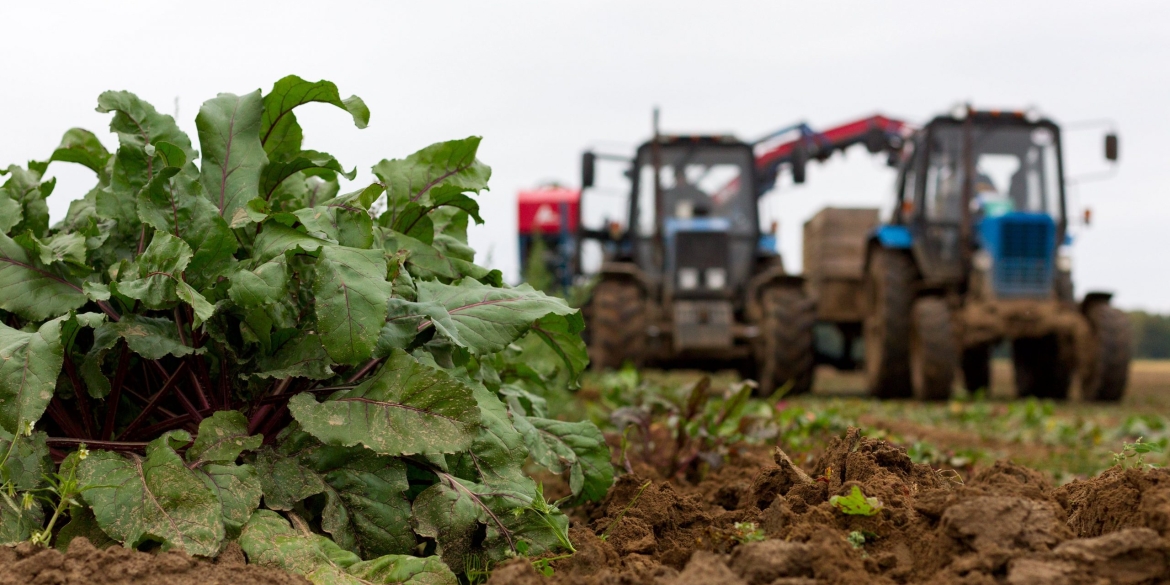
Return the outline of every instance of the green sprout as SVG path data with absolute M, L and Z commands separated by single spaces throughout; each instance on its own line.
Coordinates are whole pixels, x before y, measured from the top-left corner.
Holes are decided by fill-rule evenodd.
M 766 539 L 764 531 L 758 527 L 755 522 L 736 522 L 734 525 L 734 533 L 731 538 L 741 543 L 758 542 Z
M 857 515 L 872 516 L 877 514 L 883 507 L 881 503 L 877 498 L 865 496 L 858 486 L 854 485 L 850 494 L 846 496 L 834 496 L 829 499 L 829 504 L 837 508 L 843 513 L 849 515 Z
M 851 531 L 847 537 L 847 540 L 854 549 L 862 549 L 866 541 L 865 535 L 860 531 Z
M 1158 466 L 1144 462 L 1144 456 L 1151 453 L 1156 454 L 1163 454 L 1163 447 L 1154 443 L 1149 443 L 1143 442 L 1143 438 L 1139 437 L 1134 443 L 1123 443 L 1123 447 L 1120 452 L 1114 453 L 1113 458 L 1114 464 L 1120 465 L 1124 468 L 1148 468 L 1152 469 Z

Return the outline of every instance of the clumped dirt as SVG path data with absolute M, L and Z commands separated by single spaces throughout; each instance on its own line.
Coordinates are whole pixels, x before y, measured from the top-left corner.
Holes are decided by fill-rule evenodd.
M 571 536 L 579 552 L 572 557 L 553 562 L 554 578 L 541 577 L 525 560 L 515 560 L 496 568 L 489 585 L 532 585 L 547 583 L 590 585 L 628 584 L 689 585 L 724 583 L 732 585 L 802 585 L 839 583 L 1024 584 L 1160 583 L 1170 581 L 1170 471 L 1113 468 L 1098 477 L 1055 488 L 1040 472 L 1002 461 L 962 483 L 958 478 L 912 462 L 902 447 L 865 437 L 853 429 L 833 441 L 806 472 L 777 448 L 769 459 L 752 452 L 742 453 L 698 483 L 652 481 L 630 506 L 645 481 L 632 475 L 622 476 L 601 504 L 577 511 Z M 854 486 L 883 503 L 877 516 L 846 516 L 828 503 L 831 496 L 848 494 Z M 736 523 L 754 522 L 767 538 L 746 540 Z M 862 546 L 850 544 L 851 532 L 866 537 Z
M 304 578 L 277 570 L 245 565 L 244 552 L 231 547 L 214 562 L 196 559 L 179 552 L 153 554 L 117 547 L 98 549 L 83 537 L 71 540 L 66 553 L 25 544 L 14 547 L 0 547 L 0 585 L 304 585 L 310 584 Z

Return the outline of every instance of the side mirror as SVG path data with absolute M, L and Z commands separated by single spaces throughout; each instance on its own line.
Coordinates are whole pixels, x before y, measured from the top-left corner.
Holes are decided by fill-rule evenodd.
M 1105 136 L 1105 158 L 1110 161 L 1117 161 L 1119 153 L 1119 143 L 1117 134 L 1114 133 L 1110 133 Z
M 797 145 L 794 149 L 791 163 L 792 169 L 793 180 L 795 184 L 804 184 L 806 177 L 806 168 L 808 157 L 804 149 L 801 145 Z
M 582 165 L 581 188 L 587 188 L 592 187 L 594 182 L 596 154 L 590 151 L 585 151 L 582 156 Z

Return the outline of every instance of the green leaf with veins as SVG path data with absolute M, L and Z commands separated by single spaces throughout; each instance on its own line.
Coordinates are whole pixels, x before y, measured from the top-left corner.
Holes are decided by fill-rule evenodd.
M 362 562 L 357 555 L 341 548 L 327 538 L 310 532 L 298 516 L 296 528 L 274 511 L 259 510 L 245 527 L 239 541 L 250 562 L 262 566 L 276 568 L 303 576 L 315 585 L 379 585 L 383 584 L 426 585 L 456 585 L 458 581 L 454 574 L 435 557 L 420 558 L 406 555 L 388 555 Z
M 117 286 L 118 292 L 127 297 L 140 300 L 148 309 L 169 309 L 179 299 L 176 292 L 177 284 L 192 257 L 191 248 L 181 239 L 162 231 L 156 231 L 149 245 L 134 263 L 137 269 L 121 275 Z
M 39 240 L 30 230 L 17 235 L 12 239 L 38 258 L 41 264 L 47 266 L 57 263 L 68 264 L 80 269 L 89 269 L 86 257 L 87 249 L 87 239 L 82 233 L 59 233 L 52 236 L 46 241 Z
M 52 154 L 49 160 L 50 162 L 57 161 L 77 163 L 95 172 L 101 181 L 108 181 L 107 164 L 111 155 L 92 132 L 81 128 L 72 128 L 65 133 L 58 147 Z
M 390 298 L 387 303 L 388 309 L 386 321 L 381 330 L 373 355 L 375 357 L 386 357 L 394 348 L 404 349 L 408 347 L 421 330 L 425 329 L 424 323 L 443 322 L 455 326 L 450 321 L 450 316 L 442 305 L 436 302 L 419 303 L 398 298 Z
M 477 192 L 486 189 L 491 172 L 489 167 L 478 160 L 476 154 L 481 138 L 473 136 L 462 140 L 455 140 L 433 144 L 403 159 L 384 160 L 374 166 L 373 171 L 387 188 L 387 209 L 383 214 L 389 214 L 389 219 L 382 219 L 382 225 L 391 226 L 395 225 L 409 203 L 416 203 L 425 207 L 433 206 L 432 191 L 436 189 Z
M 262 435 L 247 435 L 248 420 L 239 411 L 218 411 L 200 423 L 197 438 L 184 455 L 188 465 L 219 500 L 221 504 L 226 535 L 230 538 L 237 536 L 251 515 L 259 506 L 262 494 L 260 478 L 255 467 L 247 464 L 235 465 L 242 452 L 258 449 L 263 439 Z
M 535 357 L 539 356 L 542 348 L 532 347 L 535 343 L 528 340 L 537 338 L 555 357 L 555 361 L 542 368 L 547 375 L 561 375 L 568 387 L 575 389 L 578 385 L 578 379 L 589 363 L 587 348 L 581 336 L 584 326 L 584 319 L 579 311 L 565 315 L 550 314 L 536 321 L 525 340 L 521 343 L 521 347 Z M 529 362 L 534 368 L 539 366 Z
M 346 446 L 363 445 L 379 454 L 396 455 L 451 453 L 465 449 L 471 444 L 479 418 L 479 412 L 470 389 L 446 372 L 422 364 L 401 350 L 394 350 L 374 376 L 353 389 L 338 391 L 323 403 L 319 403 L 309 394 L 299 394 L 289 401 L 290 412 L 304 429 L 328 445 Z
M 14 329 L 0 322 L 0 428 L 13 435 L 22 431 L 22 425 L 31 425 L 40 419 L 53 395 L 56 387 L 56 382 L 63 365 L 64 350 L 61 340 L 61 326 L 68 316 L 63 316 L 43 324 L 35 331 L 28 332 Z
M 185 458 L 194 465 L 204 462 L 225 463 L 234 463 L 243 452 L 258 449 L 263 439 L 262 435 L 248 435 L 247 430 L 248 422 L 246 417 L 238 411 L 217 411 L 210 417 L 206 418 L 200 423 L 197 437 L 185 454 Z
M 310 236 L 293 228 L 283 225 L 276 221 L 268 220 L 263 223 L 262 230 L 252 246 L 252 260 L 257 264 L 265 263 L 287 252 L 299 249 L 308 252 L 317 252 L 322 246 L 329 245 L 327 241 Z
M 262 356 L 257 358 L 255 376 L 262 378 L 271 378 L 282 379 L 292 377 L 302 377 L 314 380 L 327 380 L 335 375 L 329 367 L 334 364 L 326 352 L 318 334 L 301 332 L 295 337 L 287 341 L 272 356 Z
M 264 108 L 260 90 L 242 96 L 221 94 L 203 104 L 195 120 L 203 153 L 201 163 L 201 180 L 205 193 L 217 210 L 219 216 L 232 226 L 250 222 L 246 207 L 248 202 L 259 197 L 260 175 L 268 160 L 259 135 Z
M 179 148 L 185 155 L 185 160 L 194 160 L 196 155 L 189 138 L 179 128 L 171 116 L 158 113 L 153 106 L 131 93 L 123 91 L 107 91 L 99 96 L 97 112 L 114 114 L 109 127 L 119 135 L 119 147 L 115 155 L 109 185 L 96 195 L 97 210 L 103 217 L 118 220 L 118 230 L 136 232 L 139 224 L 136 207 L 135 196 L 165 165 L 155 147 L 157 143 L 165 142 Z
M 7 231 L 18 233 L 31 230 L 36 236 L 43 236 L 48 228 L 49 222 L 48 207 L 45 201 L 55 186 L 55 179 L 46 182 L 42 182 L 45 163 L 30 161 L 27 169 L 12 164 L 6 171 L 0 171 L 0 175 L 11 175 L 0 188 L 0 192 L 13 201 L 19 210 L 14 216 L 17 220 Z
M 334 361 L 341 364 L 354 364 L 369 359 L 387 313 L 387 303 L 392 289 L 387 281 L 387 265 L 385 254 L 380 250 L 366 250 L 336 246 L 323 246 L 317 262 L 312 288 L 319 332 L 326 350 Z
M 0 430 L 0 453 L 11 452 L 4 466 L 0 468 L 0 483 L 10 483 L 17 491 L 27 491 L 40 487 L 44 482 L 44 477 L 52 472 L 53 465 L 46 442 L 47 434 L 38 431 L 29 437 L 21 436 L 16 442 L 15 446 L 11 446 L 13 434 Z
M 324 506 L 321 512 L 321 526 L 342 547 L 368 557 L 384 554 L 411 552 L 417 542 L 409 525 L 410 506 L 404 496 L 409 487 L 404 464 L 398 459 L 378 455 L 359 447 L 328 447 L 294 425 L 282 433 L 276 448 L 267 448 L 260 453 L 258 464 L 264 471 L 265 504 L 278 509 L 291 509 L 306 498 L 318 494 L 324 494 Z
M 229 296 L 234 303 L 241 307 L 257 307 L 282 301 L 287 294 L 289 281 L 288 266 L 285 256 L 279 256 L 250 270 L 238 270 L 229 276 L 230 285 Z
M 80 464 L 78 474 L 86 499 L 92 506 L 97 520 L 103 531 L 127 546 L 134 548 L 149 540 L 160 540 L 163 550 L 177 548 L 193 555 L 212 556 L 216 554 L 225 535 L 220 498 L 185 463 L 175 450 L 188 442 L 191 436 L 184 431 L 172 431 L 153 441 L 147 447 L 145 457 L 132 454 L 125 455 L 104 451 L 94 451 Z
M 462 273 L 455 265 L 452 260 L 430 245 L 409 236 L 389 231 L 383 231 L 381 236 L 385 250 L 391 253 L 404 251 L 408 253 L 406 265 L 410 273 L 417 278 L 440 278 L 450 280 L 461 278 Z
M 443 306 L 450 317 L 449 321 L 443 320 L 421 323 L 421 328 L 431 324 L 441 333 L 459 345 L 477 353 L 493 353 L 501 350 L 524 334 L 537 320 L 549 314 L 566 315 L 577 312 L 561 299 L 536 291 L 526 284 L 513 288 L 497 288 L 484 285 L 474 280 L 465 279 L 457 285 L 447 285 L 430 280 L 417 283 L 419 304 L 433 302 Z
M 343 109 L 350 113 L 356 126 L 360 129 L 367 127 L 370 113 L 364 102 L 357 96 L 341 99 L 336 85 L 328 81 L 309 82 L 294 75 L 277 80 L 271 92 L 264 96 L 263 103 L 264 110 L 259 131 L 259 135 L 270 160 L 277 161 L 288 160 L 301 150 L 303 135 L 302 130 L 293 112 L 296 107 L 313 102 L 331 104 Z
M 529 453 L 534 461 L 555 473 L 569 471 L 571 492 L 575 496 L 580 495 L 585 499 L 598 501 L 604 497 L 613 481 L 613 472 L 609 447 L 599 429 L 589 421 L 570 422 L 527 416 L 512 411 L 512 419 L 517 430 L 523 434 Z
M 226 273 L 234 260 L 233 256 L 238 248 L 237 239 L 215 207 L 205 196 L 196 171 L 192 165 L 185 170 L 172 167 L 162 168 L 137 196 L 137 209 L 140 220 L 161 232 L 180 238 L 192 251 L 191 259 L 186 269 L 188 276 L 197 287 L 202 288 L 215 281 L 217 277 Z
M 495 395 L 480 384 L 469 380 L 464 380 L 472 390 L 481 414 L 479 428 L 470 448 L 466 451 L 447 456 L 449 469 L 459 477 L 479 482 L 490 488 L 510 488 L 530 492 L 535 489 L 535 484 L 524 472 L 523 467 L 529 454 L 524 437 L 513 425 L 506 407 Z
M 29 509 L 24 509 L 20 496 L 12 497 L 6 492 L 0 492 L 0 545 L 14 545 L 28 540 L 34 530 L 40 530 L 45 521 L 42 505 L 40 501 L 34 501 Z
M 61 528 L 54 540 L 54 548 L 63 552 L 67 552 L 70 541 L 78 537 L 85 537 L 95 547 L 101 549 L 116 545 L 116 541 L 109 537 L 99 526 L 91 508 L 87 506 L 68 506 L 69 522 Z
M 324 171 L 334 172 L 352 181 L 356 175 L 356 168 L 347 173 L 339 162 L 330 154 L 313 151 L 300 151 L 291 156 L 287 161 L 272 161 L 265 168 L 261 176 L 260 189 L 260 196 L 266 201 L 270 201 L 279 186 L 287 179 L 300 172 L 309 171 L 319 172 Z
M 95 328 L 93 351 L 107 350 L 115 346 L 119 339 L 124 339 L 132 351 L 146 359 L 156 360 L 168 355 L 181 357 L 195 353 L 205 353 L 204 349 L 196 349 L 184 343 L 180 338 L 174 321 L 166 318 L 147 317 L 134 314 L 127 314 L 118 322 L 107 321 Z

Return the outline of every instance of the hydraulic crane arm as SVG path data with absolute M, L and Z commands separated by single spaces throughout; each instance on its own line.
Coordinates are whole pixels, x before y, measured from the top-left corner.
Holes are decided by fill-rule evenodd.
M 756 151 L 755 164 L 760 181 L 757 196 L 761 196 L 773 188 L 782 166 L 786 164 L 792 166 L 795 183 L 804 183 L 804 165 L 810 159 L 825 160 L 834 152 L 863 142 L 871 153 L 878 153 L 884 150 L 900 148 L 904 138 L 912 128 L 908 123 L 879 115 L 869 117 L 834 127 L 822 132 L 816 132 L 804 122 L 778 130 L 755 142 Z M 777 143 L 776 139 L 794 132 L 799 133 L 796 138 Z

